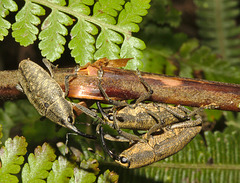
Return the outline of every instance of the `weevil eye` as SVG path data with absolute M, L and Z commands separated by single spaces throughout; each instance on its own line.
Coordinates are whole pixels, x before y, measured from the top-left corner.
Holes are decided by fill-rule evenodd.
M 68 116 L 67 120 L 70 124 L 71 123 L 73 122 L 73 118 L 70 116 Z
M 129 162 L 128 158 L 127 158 L 123 156 L 120 157 L 120 162 L 124 164 Z
M 113 121 L 113 115 L 109 115 L 108 118 L 110 121 Z

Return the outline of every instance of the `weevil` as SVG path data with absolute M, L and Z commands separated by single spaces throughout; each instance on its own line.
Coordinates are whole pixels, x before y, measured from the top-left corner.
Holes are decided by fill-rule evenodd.
M 99 128 L 102 143 L 105 151 L 119 164 L 124 167 L 129 168 L 139 168 L 153 163 L 164 159 L 178 152 L 182 149 L 201 131 L 202 127 L 197 125 L 198 123 L 194 126 L 188 126 L 188 121 L 185 122 L 172 124 L 165 127 L 160 130 L 155 132 L 149 137 L 147 137 L 147 134 L 142 135 L 142 138 L 147 140 L 145 141 L 138 141 L 134 143 L 127 149 L 123 151 L 120 155 L 116 155 L 109 150 L 106 145 L 105 140 L 105 136 L 102 127 Z M 196 117 L 201 120 L 200 116 Z
M 43 59 L 44 64 L 46 65 L 50 72 L 51 76 L 41 67 L 35 63 L 29 60 L 24 60 L 20 62 L 18 70 L 19 86 L 18 84 L 16 88 L 24 92 L 31 104 L 35 107 L 39 114 L 46 117 L 52 121 L 62 126 L 70 129 L 80 135 L 88 138 L 95 139 L 96 137 L 92 135 L 86 134 L 80 131 L 74 126 L 75 118 L 73 111 L 73 106 L 75 106 L 81 110 L 84 110 L 85 113 L 89 113 L 89 115 L 95 117 L 97 114 L 93 114 L 91 110 L 80 105 L 72 103 L 65 99 L 66 94 L 63 91 L 57 82 L 53 78 L 53 74 L 51 68 L 51 64 L 45 59 Z M 67 82 L 65 79 L 65 83 Z
M 141 82 L 144 86 L 146 88 L 147 92 L 137 99 L 134 104 L 128 104 L 124 101 L 115 101 L 110 99 L 103 88 L 101 84 L 103 75 L 103 72 L 100 67 L 98 74 L 99 80 L 98 87 L 103 95 L 109 103 L 115 105 L 109 110 L 105 110 L 101 107 L 100 102 L 96 102 L 99 109 L 101 113 L 107 124 L 116 129 L 120 135 L 130 140 L 142 140 L 138 136 L 127 133 L 121 130 L 122 128 L 136 130 L 148 130 L 147 135 L 147 140 L 151 134 L 161 128 L 170 124 L 177 123 L 188 120 L 188 126 L 196 126 L 196 121 L 200 124 L 202 122 L 198 120 L 191 120 L 199 110 L 200 108 L 194 111 L 190 111 L 190 110 L 184 107 L 179 105 L 175 107 L 170 105 L 159 103 L 143 103 L 142 101 L 147 99 L 151 96 L 153 92 L 150 87 L 143 79 L 139 71 L 137 69 L 137 74 Z

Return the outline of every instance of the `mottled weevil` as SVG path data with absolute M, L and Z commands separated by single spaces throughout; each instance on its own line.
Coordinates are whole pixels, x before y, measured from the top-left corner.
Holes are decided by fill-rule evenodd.
M 178 152 L 182 149 L 201 131 L 202 127 L 200 126 L 187 126 L 187 122 L 181 122 L 183 123 L 173 124 L 168 126 L 164 128 L 160 131 L 158 131 L 151 135 L 150 138 L 147 138 L 147 134 L 145 134 L 141 137 L 147 141 L 143 142 L 138 141 L 133 144 L 127 149 L 118 155 L 113 154 L 107 147 L 104 140 L 104 132 L 100 126 L 100 133 L 103 146 L 106 152 L 119 164 L 127 168 L 139 168 L 148 165 L 166 158 Z
M 64 127 L 68 128 L 72 130 L 78 134 L 85 137 L 94 139 L 97 137 L 81 132 L 74 126 L 75 118 L 73 111 L 73 105 L 77 105 L 70 102 L 65 99 L 65 94 L 57 82 L 41 67 L 35 63 L 29 60 L 24 60 L 20 62 L 18 70 L 19 85 L 17 85 L 17 88 L 26 94 L 27 97 L 31 104 L 35 107 L 39 114 L 46 117 L 52 121 Z M 51 65 L 46 59 L 42 60 L 49 70 L 52 76 Z
M 140 140 L 138 136 L 128 134 L 120 130 L 121 129 L 143 130 L 147 130 L 147 137 L 149 138 L 150 135 L 156 131 L 170 124 L 179 123 L 183 122 L 188 120 L 188 125 L 193 126 L 197 125 L 201 123 L 201 118 L 193 119 L 199 110 L 191 111 L 183 106 L 177 106 L 175 107 L 170 105 L 158 103 L 140 103 L 135 106 L 135 104 L 129 104 L 129 105 L 119 109 L 116 111 L 112 108 L 104 110 L 101 106 L 99 102 L 96 103 L 105 120 L 105 123 L 113 127 L 118 130 L 119 134 L 130 140 Z

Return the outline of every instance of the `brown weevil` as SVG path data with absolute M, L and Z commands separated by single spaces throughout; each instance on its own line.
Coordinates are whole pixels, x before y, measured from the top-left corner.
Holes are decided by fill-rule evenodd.
M 51 64 L 45 59 L 43 59 L 44 64 L 46 65 L 50 72 L 51 76 L 41 67 L 28 59 L 29 60 L 24 60 L 20 62 L 18 70 L 19 85 L 17 85 L 17 89 L 25 93 L 27 97 L 31 104 L 35 107 L 39 114 L 46 117 L 52 121 L 64 127 L 68 128 L 72 130 L 78 134 L 85 137 L 95 139 L 96 137 L 92 135 L 86 134 L 80 131 L 74 126 L 75 118 L 73 111 L 73 105 L 81 109 L 85 107 L 72 103 L 65 99 L 65 94 L 57 82 L 53 79 L 52 75 Z M 89 109 L 86 108 L 88 112 Z
M 150 87 L 143 79 L 139 71 L 137 69 L 137 74 L 139 78 L 141 83 L 143 84 L 147 91 L 147 92 L 138 98 L 134 104 L 128 104 L 124 101 L 114 101 L 110 99 L 103 88 L 101 84 L 103 75 L 103 72 L 100 67 L 98 74 L 99 80 L 98 87 L 103 95 L 109 103 L 114 105 L 112 108 L 104 110 L 101 106 L 100 102 L 96 102 L 97 106 L 103 117 L 108 125 L 116 129 L 120 135 L 130 140 L 136 141 L 141 140 L 138 136 L 127 133 L 121 130 L 122 128 L 135 130 L 148 130 L 147 135 L 148 139 L 152 133 L 170 124 L 177 123 L 188 120 L 189 126 L 195 126 L 196 124 L 199 120 L 192 120 L 192 117 L 195 117 L 200 108 L 196 109 L 195 111 L 191 111 L 184 107 L 179 105 L 175 107 L 170 105 L 159 103 L 153 103 L 155 102 L 147 103 L 143 103 L 142 101 L 147 99 L 151 96 L 153 92 Z
M 100 130 L 101 139 L 104 149 L 118 164 L 127 168 L 139 168 L 153 163 L 164 159 L 178 152 L 182 149 L 201 131 L 202 127 L 200 126 L 188 126 L 187 121 L 185 122 L 173 124 L 163 128 L 161 130 L 154 132 L 148 139 L 147 134 L 142 135 L 142 139 L 144 139 L 147 141 L 138 141 L 134 143 L 127 149 L 123 151 L 120 155 L 116 155 L 109 150 L 106 145 L 104 137 L 104 132 L 101 126 L 99 132 Z

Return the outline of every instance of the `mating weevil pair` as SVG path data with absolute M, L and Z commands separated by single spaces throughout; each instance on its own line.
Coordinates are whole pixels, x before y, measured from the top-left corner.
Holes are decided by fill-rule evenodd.
M 191 111 L 182 106 L 173 107 L 169 105 L 157 103 L 144 103 L 141 101 L 148 98 L 152 93 L 151 89 L 138 73 L 140 80 L 148 91 L 147 94 L 138 99 L 135 104 L 130 104 L 128 105 L 122 101 L 112 101 L 107 95 L 101 85 L 101 78 L 103 74 L 100 68 L 99 77 L 99 89 L 108 101 L 115 106 L 109 109 L 103 109 L 98 101 L 97 104 L 98 107 L 107 124 L 113 127 L 118 131 L 120 138 L 115 138 L 107 134 L 105 135 L 101 126 L 99 128 L 102 143 L 105 150 L 116 162 L 125 167 L 130 168 L 137 168 L 145 166 L 170 156 L 176 153 L 186 146 L 202 129 L 201 125 L 202 121 L 201 116 L 197 114 L 199 110 Z M 123 141 L 123 139 L 130 142 L 131 146 L 118 155 L 116 155 L 108 149 L 104 138 L 114 141 Z M 141 137 L 127 133 L 121 130 L 123 128 L 137 130 L 149 130 L 144 134 Z
M 187 118 L 192 115 L 186 115 L 186 111 L 185 108 L 179 107 L 176 108 L 155 103 L 149 104 L 141 103 L 141 101 L 149 97 L 152 92 L 150 88 L 141 78 L 140 74 L 139 76 L 140 80 L 148 90 L 147 95 L 140 97 L 134 105 L 128 105 L 123 102 L 112 101 L 109 99 L 101 86 L 101 78 L 102 74 L 99 74 L 100 78 L 99 87 L 103 94 L 109 102 L 117 106 L 113 108 L 112 114 L 105 114 L 105 110 L 101 109 L 99 102 L 98 105 L 104 117 L 107 116 L 106 122 L 110 125 L 115 127 L 121 136 L 130 141 L 135 141 L 135 143 L 128 149 L 124 151 L 118 156 L 114 155 L 111 151 L 107 149 L 104 139 L 104 132 L 100 126 L 100 132 L 103 145 L 106 151 L 120 164 L 129 168 L 135 168 L 144 166 L 169 156 L 177 152 L 183 148 L 202 128 L 195 123 L 201 123 L 200 117 L 194 122 Z M 78 134 L 90 138 L 95 138 L 95 136 L 90 135 L 80 132 L 74 125 L 73 105 L 92 117 L 98 118 L 97 114 L 86 108 L 77 104 L 69 102 L 65 98 L 66 92 L 65 94 L 53 78 L 44 70 L 39 66 L 29 60 L 24 60 L 19 65 L 19 70 L 18 74 L 20 86 L 19 87 L 27 96 L 30 102 L 31 102 L 41 115 L 45 116 L 51 120 L 62 126 L 69 128 Z M 139 130 L 144 129 L 149 131 L 141 137 L 121 131 L 121 128 L 126 128 Z M 51 66 L 45 59 L 44 61 L 52 74 Z M 177 123 L 177 122 L 188 120 L 188 122 Z M 68 83 L 66 78 L 65 84 L 67 87 Z M 118 106 L 124 106 L 119 108 Z M 137 115 L 133 115 L 135 112 Z M 169 128 L 172 130 L 167 130 Z

